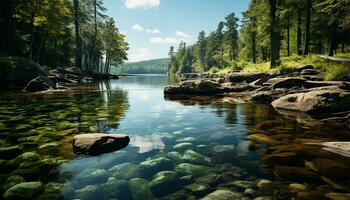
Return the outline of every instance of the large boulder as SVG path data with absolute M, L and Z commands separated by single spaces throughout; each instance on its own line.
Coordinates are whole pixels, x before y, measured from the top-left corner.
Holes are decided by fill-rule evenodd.
M 221 200 L 240 199 L 242 198 L 242 194 L 240 194 L 240 193 L 228 190 L 217 190 L 209 194 L 203 198 L 201 199 L 204 200 Z
M 304 93 L 289 94 L 278 99 L 272 102 L 272 106 L 277 109 L 293 111 L 305 112 L 311 114 L 318 114 L 333 113 L 345 111 L 350 111 L 350 92 L 345 90 L 337 89 L 327 89 L 325 90 L 317 90 Z
M 218 83 L 213 81 L 207 80 L 187 80 L 189 81 L 184 81 L 174 85 L 166 87 L 164 90 L 164 94 L 167 95 L 213 95 L 218 94 L 223 91 L 222 90 L 221 85 Z
M 263 73 L 233 73 L 228 76 L 229 81 L 233 83 L 239 83 L 244 82 L 251 83 L 259 79 L 267 79 L 271 76 L 269 74 Z
M 274 84 L 273 85 L 273 89 L 283 88 L 288 89 L 296 87 L 300 88 L 301 87 L 302 87 L 306 80 L 305 79 L 297 78 L 284 78 L 286 79 L 282 79 Z
M 38 196 L 38 195 L 44 191 L 44 188 L 41 182 L 22 182 L 24 183 L 20 183 L 12 187 L 5 192 L 3 196 L 4 200 L 16 200 L 33 199 Z
M 23 90 L 27 92 L 37 92 L 44 91 L 52 89 L 56 89 L 56 85 L 55 82 L 48 78 L 44 77 L 38 77 L 30 81 L 27 85 Z
M 75 153 L 82 154 L 90 155 L 94 156 L 119 150 L 126 147 L 129 143 L 130 139 L 127 135 L 121 134 L 106 134 L 97 133 L 93 134 L 86 134 L 76 135 L 73 140 L 73 148 Z
M 1 58 L 0 61 L 0 87 L 2 88 L 10 86 L 21 87 L 23 88 L 30 81 L 37 77 L 42 76 L 46 76 L 46 72 L 38 65 L 30 62 L 30 61 L 25 59 L 11 58 Z

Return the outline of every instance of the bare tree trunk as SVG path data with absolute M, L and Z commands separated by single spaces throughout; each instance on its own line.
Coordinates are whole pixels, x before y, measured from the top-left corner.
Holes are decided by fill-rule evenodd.
M 302 35 L 301 28 L 301 10 L 302 9 L 298 8 L 297 24 L 297 51 L 298 55 L 302 55 L 301 48 L 302 41 L 301 40 Z
M 290 54 L 290 15 L 289 10 L 288 8 L 288 12 L 287 25 L 287 55 L 289 58 Z
M 311 17 L 312 1 L 313 0 L 307 0 L 307 12 L 306 16 L 305 31 L 305 37 L 304 50 L 303 54 L 304 56 L 309 54 L 310 38 L 310 31 Z
M 10 55 L 12 54 L 12 45 L 13 37 L 12 39 L 13 33 L 12 35 L 13 29 L 12 23 L 13 21 L 13 11 L 14 9 L 13 0 L 2 0 L 4 5 L 3 8 L 3 15 L 4 19 L 3 24 L 3 43 L 2 50 L 5 54 Z
M 256 51 L 256 33 L 254 30 L 252 33 L 252 51 L 253 63 L 256 63 L 256 56 L 257 58 Z
M 74 0 L 75 25 L 76 43 L 76 55 L 75 66 L 80 69 L 81 69 L 82 60 L 82 56 L 81 49 L 82 51 L 81 41 L 80 32 L 79 15 L 79 0 Z
M 328 55 L 330 56 L 334 56 L 334 51 L 336 50 L 337 46 L 337 23 L 338 22 L 334 21 L 331 26 L 332 32 L 331 30 L 330 46 Z
M 271 61 L 270 65 L 271 67 L 275 67 L 278 65 L 277 61 L 279 58 L 279 34 L 276 16 L 277 6 L 277 0 L 269 0 L 270 8 L 270 22 L 271 20 L 270 34 L 271 52 L 270 57 Z

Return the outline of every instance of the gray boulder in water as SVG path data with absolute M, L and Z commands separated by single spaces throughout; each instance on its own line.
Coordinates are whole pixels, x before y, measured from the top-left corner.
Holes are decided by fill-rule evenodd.
M 79 154 L 83 154 L 95 156 L 119 150 L 126 147 L 129 143 L 130 139 L 128 135 L 122 134 L 109 134 L 96 133 L 92 134 L 86 134 L 76 135 L 73 140 L 73 148 L 75 153 Z
M 337 89 L 326 89 L 324 90 L 316 90 L 308 92 L 302 93 L 290 94 L 282 97 L 272 102 L 272 106 L 277 109 L 301 112 L 305 112 L 311 114 L 319 114 L 334 113 L 346 111 L 350 111 L 350 92 L 345 90 Z

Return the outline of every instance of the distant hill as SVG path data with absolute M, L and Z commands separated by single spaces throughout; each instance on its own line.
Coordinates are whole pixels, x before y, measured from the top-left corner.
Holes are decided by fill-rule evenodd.
M 124 63 L 126 64 L 112 70 L 116 73 L 135 74 L 166 74 L 168 71 L 168 67 L 170 60 L 167 58 L 163 58 L 161 59 L 154 59 L 145 61 Z

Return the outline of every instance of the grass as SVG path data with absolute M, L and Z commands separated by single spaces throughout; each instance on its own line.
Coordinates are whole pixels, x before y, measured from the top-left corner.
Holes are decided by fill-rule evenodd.
M 240 70 L 243 72 L 263 72 L 267 73 L 286 72 L 292 71 L 293 69 L 301 67 L 307 65 L 313 65 L 317 69 L 321 70 L 324 74 L 326 80 L 339 80 L 340 76 L 344 74 L 350 73 L 350 63 L 344 63 L 334 62 L 318 58 L 316 55 L 312 55 L 304 57 L 296 55 L 293 55 L 289 57 L 285 57 L 281 58 L 281 65 L 275 68 L 270 68 L 270 62 L 255 63 L 243 61 L 238 61 L 230 63 L 230 67 L 220 70 L 219 73 L 226 74 L 233 70 Z M 337 56 L 346 58 L 350 57 L 350 53 L 346 54 L 337 54 Z

